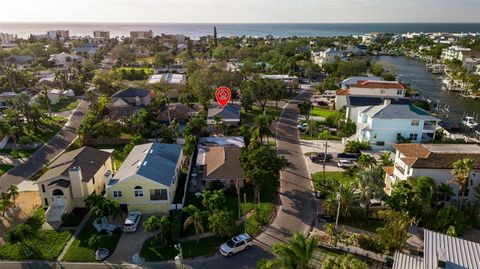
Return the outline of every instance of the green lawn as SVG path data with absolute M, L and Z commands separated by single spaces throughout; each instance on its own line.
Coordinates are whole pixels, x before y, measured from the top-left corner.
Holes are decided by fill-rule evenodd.
M 4 174 L 9 170 L 15 166 L 13 166 L 4 164 L 0 164 L 0 176 Z
M 91 261 L 95 261 L 95 249 L 89 248 L 88 241 L 91 236 L 95 234 L 99 234 L 92 225 L 93 221 L 93 217 L 91 217 L 82 230 L 71 246 L 68 250 L 64 258 L 65 261 L 80 261 L 84 262 Z M 111 236 L 101 235 L 101 247 L 109 249 L 112 254 L 121 236 L 121 232 L 120 234 L 115 234 Z
M 254 105 L 251 110 L 247 112 L 242 107 L 241 112 L 241 121 L 246 124 L 253 124 L 254 120 L 254 118 L 258 115 L 262 114 L 261 107 Z M 265 106 L 265 114 L 270 116 L 274 118 L 278 118 L 282 110 L 280 107 L 269 106 Z
M 0 248 L 0 258 L 7 260 L 52 260 L 58 256 L 69 239 L 72 235 L 70 231 L 59 232 L 52 230 L 38 230 L 35 235 L 26 240 L 22 243 L 7 243 Z
M 339 114 L 339 112 L 335 110 L 333 110 L 323 109 L 318 107 L 314 107 L 311 111 L 311 115 L 314 116 L 318 116 L 326 118 L 327 117 L 332 115 Z
M 33 154 L 36 150 L 34 149 L 0 149 L 0 153 L 2 153 L 8 155 L 12 158 L 16 159 L 21 158 L 27 158 Z
M 325 174 L 326 178 L 331 180 L 335 182 L 345 183 L 351 181 L 352 177 L 346 173 L 344 172 L 326 172 Z M 312 178 L 314 185 L 315 190 L 317 190 L 319 182 L 320 182 L 323 177 L 323 172 L 320 172 L 312 174 Z
M 80 102 L 80 99 L 76 99 L 75 97 L 71 97 L 67 98 L 61 98 L 58 103 L 52 106 L 52 112 L 62 112 L 71 110 L 75 109 Z
M 116 68 L 115 70 L 119 72 L 121 72 L 121 70 L 126 70 L 124 71 L 129 72 L 130 70 L 134 70 L 138 71 L 139 70 L 143 70 L 146 74 L 150 75 L 154 73 L 154 69 L 149 67 L 122 67 L 120 68 Z
M 219 246 L 223 243 L 227 241 L 227 239 L 215 236 L 204 238 L 205 239 L 200 239 L 198 243 L 194 240 L 195 241 L 186 242 L 181 244 L 184 258 L 198 257 L 201 256 L 211 255 L 218 252 Z M 179 253 L 172 245 L 161 247 L 156 247 L 153 243 L 152 245 L 153 238 L 149 238 L 151 239 L 146 240 L 142 247 L 141 252 L 141 257 L 148 261 L 153 261 L 172 260 Z

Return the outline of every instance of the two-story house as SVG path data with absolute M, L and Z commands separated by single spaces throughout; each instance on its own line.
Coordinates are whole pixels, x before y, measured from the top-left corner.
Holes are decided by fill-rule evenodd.
M 399 82 L 395 81 L 381 81 L 373 79 L 371 80 L 358 80 L 352 79 L 356 84 L 346 82 L 341 84 L 346 86 L 340 90 L 336 92 L 335 104 L 335 108 L 338 110 L 347 105 L 347 97 L 350 96 L 375 97 L 386 98 L 400 98 L 405 97 L 406 91 L 406 86 Z
M 90 147 L 83 147 L 63 154 L 48 166 L 47 172 L 40 177 L 37 182 L 43 208 L 48 208 L 45 213 L 47 222 L 60 224 L 62 214 L 71 212 L 76 207 L 85 207 L 84 200 L 92 193 L 100 194 L 104 191 L 105 185 L 105 181 L 109 179 L 113 171 L 112 166 L 112 153 L 100 150 Z
M 118 202 L 122 205 L 126 206 L 129 212 L 134 211 L 139 211 L 145 214 L 169 214 L 177 189 L 178 179 L 184 159 L 182 146 L 175 144 L 148 143 L 135 146 L 120 167 L 111 180 L 107 183 L 106 192 L 107 197 Z
M 84 58 L 80 56 L 71 54 L 64 52 L 62 52 L 62 53 L 50 55 L 49 62 L 51 62 L 52 63 L 54 68 L 60 70 L 65 70 L 70 67 L 78 63 L 84 62 Z
M 462 159 L 470 158 L 474 160 L 474 170 L 471 174 L 469 183 L 465 195 L 465 199 L 471 199 L 475 197 L 475 192 L 470 190 L 480 182 L 480 146 L 472 144 L 395 144 L 394 147 L 396 150 L 394 166 L 385 168 L 386 173 L 385 182 L 385 193 L 391 194 L 393 184 L 398 181 L 405 180 L 410 177 L 414 177 L 427 176 L 432 177 L 437 185 L 444 183 L 450 184 L 457 198 L 460 196 L 458 185 L 451 182 L 453 178 L 451 172 L 455 161 Z
M 129 117 L 135 113 L 139 110 L 149 105 L 153 96 L 153 92 L 148 90 L 137 88 L 129 88 L 117 92 L 111 96 L 109 110 L 110 108 L 110 117 L 116 119 L 124 117 Z
M 383 104 L 379 105 L 360 107 L 357 108 L 356 122 L 357 126 L 356 134 L 348 139 L 363 142 L 367 142 L 380 149 L 392 149 L 394 144 L 402 138 L 410 140 L 413 143 L 418 143 L 430 140 L 435 138 L 435 132 L 438 125 L 439 119 L 434 117 L 429 113 L 422 109 L 410 104 L 392 104 L 391 99 L 385 99 Z
M 147 81 L 148 84 L 162 84 L 166 85 L 168 89 L 166 93 L 165 93 L 168 98 L 178 98 L 180 93 L 184 90 L 187 81 L 186 74 L 165 73 L 161 73 L 159 74 L 155 74 L 150 76 Z
M 311 59 L 314 64 L 318 64 L 321 68 L 324 64 L 327 64 L 332 63 L 343 57 L 344 52 L 335 48 L 329 48 L 323 51 L 313 52 L 312 50 L 311 55 Z

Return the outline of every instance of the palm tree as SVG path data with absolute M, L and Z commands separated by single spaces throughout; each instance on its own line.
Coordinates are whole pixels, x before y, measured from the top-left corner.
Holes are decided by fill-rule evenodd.
M 466 189 L 467 189 L 469 182 L 470 175 L 473 169 L 474 165 L 474 161 L 471 159 L 463 159 L 461 160 L 457 160 L 457 161 L 453 163 L 453 169 L 451 172 L 454 177 L 453 182 L 454 182 L 459 185 L 460 188 L 461 198 L 460 204 L 463 205 L 463 201 Z
M 370 200 L 378 193 L 381 188 L 377 175 L 373 170 L 367 170 L 365 171 L 361 171 L 357 173 L 355 179 L 356 179 L 357 189 L 359 192 L 360 199 L 365 206 L 366 212 L 366 219 L 369 215 L 370 205 Z
M 10 86 L 15 93 L 17 89 L 17 69 L 15 65 L 13 64 L 7 64 L 3 69 L 5 74 L 9 81 Z
M 190 216 L 185 220 L 183 227 L 185 229 L 191 225 L 193 225 L 195 229 L 195 234 L 197 244 L 199 241 L 199 235 L 204 232 L 203 222 L 203 218 L 205 214 L 199 209 L 193 205 L 189 205 L 182 210 Z
M 446 201 L 450 200 L 451 196 L 455 195 L 454 194 L 454 193 L 451 186 L 445 183 L 441 183 L 441 184 L 437 186 L 437 191 L 436 189 L 437 194 L 440 198 L 440 201 Z
M 313 105 L 311 101 L 309 100 L 306 101 L 297 105 L 298 108 L 301 115 L 305 116 L 305 118 L 308 124 L 310 117 L 310 113 L 313 107 Z
M 296 232 L 292 237 L 288 243 L 278 243 L 272 246 L 272 252 L 276 255 L 276 259 L 269 260 L 264 262 L 258 266 L 261 269 L 285 268 L 286 269 L 303 269 L 310 268 L 310 261 L 315 251 L 317 245 L 318 239 L 314 236 L 307 238 L 302 233 Z
M 390 159 L 390 157 L 391 153 L 386 151 L 380 155 L 380 162 L 382 167 L 387 166 L 393 166 L 394 162 L 394 161 Z
M 16 198 L 18 197 L 19 193 L 18 187 L 15 185 L 10 185 L 7 190 L 8 195 L 12 198 L 14 208 L 15 206 L 16 208 Z
M 364 154 L 362 154 L 358 159 L 358 165 L 363 169 L 369 169 L 373 168 L 374 164 L 375 166 L 377 162 L 375 158 L 370 155 Z
M 214 212 L 208 218 L 208 225 L 210 230 L 219 236 L 232 236 L 234 232 L 235 227 L 235 223 L 231 214 L 228 212 L 221 210 L 217 210 Z
M 46 86 L 44 86 L 42 92 L 45 104 L 46 107 L 49 113 L 49 117 L 53 116 L 52 115 L 51 101 L 50 100 L 48 96 L 48 87 Z
M 7 209 L 12 203 L 10 195 L 7 193 L 2 193 L 4 192 L 0 193 L 0 205 L 2 208 L 2 215 L 4 218 Z
M 255 119 L 255 123 L 252 130 L 252 135 L 254 139 L 258 139 L 261 145 L 263 145 L 263 138 L 269 139 L 267 138 L 272 135 L 272 131 L 271 133 L 270 126 L 272 121 L 271 117 L 267 115 L 261 114 L 262 115 L 258 115 Z

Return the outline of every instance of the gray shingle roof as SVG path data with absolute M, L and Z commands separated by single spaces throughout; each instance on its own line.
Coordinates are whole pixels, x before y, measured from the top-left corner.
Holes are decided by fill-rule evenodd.
M 219 106 L 213 107 L 214 108 L 209 108 L 208 112 L 208 116 L 207 119 L 209 120 L 213 120 L 214 116 L 218 116 L 224 120 L 239 120 L 240 118 L 240 105 L 236 104 L 229 104 L 223 108 Z
M 358 107 L 359 106 L 368 106 L 381 105 L 385 102 L 384 101 L 385 98 L 379 97 L 370 97 L 358 96 L 348 95 L 347 97 L 349 100 L 349 105 L 352 106 Z M 412 103 L 410 99 L 408 98 L 396 98 L 392 99 L 388 98 L 390 99 L 392 104 L 406 104 L 411 105 Z
M 368 114 L 369 116 L 374 118 L 389 119 L 413 119 L 434 120 L 439 120 L 432 116 L 427 112 L 417 107 L 411 105 L 393 104 L 388 105 L 377 106 L 369 111 Z
M 127 88 L 127 89 L 119 91 L 112 95 L 112 98 L 117 98 L 136 97 L 144 97 L 150 94 L 150 91 L 148 90 L 137 88 Z
M 181 154 L 182 146 L 175 144 L 151 143 L 144 144 L 135 146 L 122 164 L 120 168 L 114 176 L 114 179 L 108 185 L 113 185 L 135 174 L 137 174 L 166 186 L 170 186 L 174 177 L 176 174 L 176 166 Z
M 81 168 L 82 176 L 82 181 L 87 182 L 90 180 L 111 156 L 111 153 L 90 147 L 82 147 L 72 151 L 67 152 L 63 154 L 48 166 L 49 170 L 41 177 L 36 182 L 40 182 L 48 180 L 56 177 L 63 176 L 68 177 L 69 175 L 68 168 L 71 166 L 78 166 Z

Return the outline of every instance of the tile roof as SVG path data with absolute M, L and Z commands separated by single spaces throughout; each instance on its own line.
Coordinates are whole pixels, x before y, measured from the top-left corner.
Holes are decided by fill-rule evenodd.
M 91 179 L 111 156 L 111 153 L 90 147 L 82 147 L 72 151 L 67 152 L 63 154 L 48 166 L 49 170 L 36 181 L 41 182 L 57 177 L 62 176 L 69 177 L 69 173 L 68 168 L 72 166 L 78 166 L 81 168 L 82 176 L 82 181 L 87 182 Z
M 384 169 L 383 170 L 389 175 L 393 175 L 394 170 L 394 166 L 386 166 L 382 168 Z
M 453 169 L 453 163 L 458 160 L 462 159 L 469 158 L 474 160 L 474 168 L 480 169 L 480 146 L 471 144 L 443 144 L 439 145 L 435 144 L 395 144 L 394 148 L 400 152 L 404 157 L 401 158 L 404 163 L 413 168 Z
M 111 181 L 108 185 L 113 185 L 134 175 L 137 174 L 161 184 L 167 187 L 171 185 L 172 181 L 176 174 L 176 167 L 182 151 L 182 146 L 177 144 L 148 143 L 135 146 L 122 164 L 121 166 L 114 176 L 115 181 Z
M 244 172 L 241 166 L 240 162 L 240 158 L 241 148 L 236 146 L 215 146 L 206 148 L 204 164 L 206 165 L 205 179 L 223 179 L 244 178 Z
M 365 80 L 358 80 L 357 83 L 350 86 L 352 88 L 360 88 L 381 89 L 406 89 L 406 87 L 402 84 L 398 82 L 394 81 L 381 81 L 369 80 L 363 81 Z

